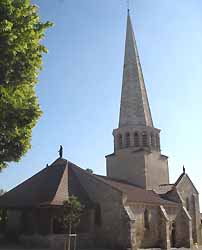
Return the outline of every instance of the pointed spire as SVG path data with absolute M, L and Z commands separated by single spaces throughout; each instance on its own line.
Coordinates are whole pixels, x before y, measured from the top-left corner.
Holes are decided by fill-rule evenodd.
M 131 126 L 134 127 L 146 126 L 153 127 L 153 123 L 151 114 L 145 85 L 139 57 L 136 43 L 133 29 L 130 16 L 130 12 L 128 9 L 127 28 L 125 50 L 124 66 L 123 75 L 122 91 L 121 100 L 120 114 L 119 123 L 119 127 Z

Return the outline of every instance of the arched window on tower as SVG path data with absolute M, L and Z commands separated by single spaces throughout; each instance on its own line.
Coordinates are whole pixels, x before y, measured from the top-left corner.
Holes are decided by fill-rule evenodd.
M 146 208 L 144 212 L 144 225 L 145 229 L 149 230 L 150 226 L 149 217 L 149 212 L 147 208 Z
M 152 148 L 156 147 L 155 146 L 154 134 L 152 133 L 151 132 L 150 139 L 150 143 Z
M 189 199 L 187 196 L 186 201 L 186 208 L 188 212 L 190 210 L 190 206 Z
M 134 134 L 134 145 L 135 147 L 139 147 L 140 146 L 139 135 L 136 131 Z
M 159 134 L 156 134 L 156 147 L 159 151 L 160 147 L 160 143 Z
M 130 133 L 126 133 L 125 138 L 125 143 L 126 147 L 130 147 Z
M 143 132 L 142 137 L 142 146 L 144 147 L 148 146 L 147 133 L 145 132 Z
M 118 147 L 120 150 L 123 146 L 123 139 L 121 134 L 119 134 L 117 140 L 118 138 Z

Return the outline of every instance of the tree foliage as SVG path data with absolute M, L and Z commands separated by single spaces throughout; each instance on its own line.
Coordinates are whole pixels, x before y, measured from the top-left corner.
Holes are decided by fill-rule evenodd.
M 63 223 L 66 230 L 66 232 L 69 228 L 69 233 L 71 233 L 71 229 L 72 227 L 76 227 L 79 223 L 80 221 L 80 217 L 82 213 L 83 208 L 80 202 L 77 197 L 73 196 L 70 196 L 69 199 L 64 201 L 63 206 Z
M 2 196 L 5 192 L 3 189 L 0 189 L 0 196 Z
M 35 125 L 41 114 L 40 108 L 35 91 L 35 87 L 38 75 L 42 67 L 42 54 L 47 53 L 47 49 L 40 42 L 45 34 L 45 30 L 53 24 L 49 22 L 42 23 L 38 14 L 38 9 L 36 5 L 31 4 L 30 0 L 1 0 L 0 3 L 0 169 L 6 166 L 8 162 L 15 161 L 19 161 L 20 159 L 27 151 L 31 147 L 30 142 L 31 141 L 32 129 Z
M 2 230 L 5 226 L 7 218 L 7 214 L 5 209 L 1 209 L 0 207 L 0 234 Z M 0 189 L 0 196 L 1 196 L 6 193 L 3 189 Z
M 77 197 L 73 196 L 70 196 L 69 199 L 64 201 L 63 204 L 63 223 L 66 233 L 68 233 L 68 246 L 67 244 L 67 240 L 66 238 L 64 250 L 71 250 L 71 238 L 72 228 L 76 228 L 80 221 L 80 217 L 82 213 L 83 208 L 80 202 Z
M 87 168 L 86 171 L 91 174 L 93 174 L 93 170 L 89 168 Z

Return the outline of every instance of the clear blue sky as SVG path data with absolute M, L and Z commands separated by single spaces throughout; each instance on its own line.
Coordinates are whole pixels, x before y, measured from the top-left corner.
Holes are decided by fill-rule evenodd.
M 39 78 L 39 83 L 36 90 L 44 114 L 33 131 L 32 148 L 19 164 L 12 164 L 0 174 L 0 187 L 8 190 L 34 174 L 59 157 L 57 152 L 61 143 L 64 147 L 64 157 L 84 168 L 92 168 L 96 173 L 105 174 L 105 155 L 113 152 L 113 145 L 112 130 L 117 127 L 118 123 L 126 24 L 126 0 L 42 0 L 33 0 L 40 8 L 40 14 L 43 20 L 49 20 L 54 22 L 55 26 L 49 30 L 43 43 L 48 47 L 49 53 L 44 56 L 44 66 Z M 181 173 L 184 163 L 186 170 L 202 195 L 201 169 L 202 165 L 202 110 L 202 2 L 198 0 L 171 0 L 167 1 L 157 0 L 136 0 L 131 3 L 131 14 L 135 32 L 155 126 L 162 129 L 161 138 L 162 153 L 169 156 L 170 178 L 173 183 Z

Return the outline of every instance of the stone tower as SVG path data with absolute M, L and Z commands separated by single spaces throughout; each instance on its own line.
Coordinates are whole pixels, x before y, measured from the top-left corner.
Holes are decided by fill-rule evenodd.
M 125 46 L 125 52 L 122 87 L 121 101 L 119 123 L 119 127 L 113 131 L 114 141 L 114 153 L 110 155 L 106 156 L 107 164 L 107 176 L 119 180 L 123 180 L 146 189 L 152 189 L 161 184 L 169 184 L 168 162 L 167 157 L 161 154 L 160 149 L 160 130 L 154 127 L 143 76 L 134 33 L 129 12 L 128 10 L 126 39 Z

